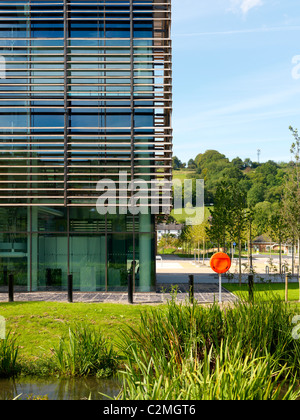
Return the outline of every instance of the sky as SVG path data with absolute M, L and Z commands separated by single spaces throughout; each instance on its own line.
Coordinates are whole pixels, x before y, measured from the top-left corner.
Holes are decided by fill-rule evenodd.
M 278 162 L 289 161 L 291 156 L 290 149 L 293 139 L 289 126 L 300 129 L 300 0 L 172 0 L 173 83 L 173 105 L 174 153 L 183 163 L 210 149 L 217 150 L 232 159 L 238 156 L 243 159 L 250 158 L 253 162 L 258 160 L 258 150 L 260 150 L 260 162 L 271 160 Z

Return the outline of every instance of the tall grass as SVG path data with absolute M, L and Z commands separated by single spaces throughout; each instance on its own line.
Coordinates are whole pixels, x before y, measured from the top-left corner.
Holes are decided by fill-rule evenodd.
M 242 301 L 223 311 L 217 304 L 207 308 L 192 304 L 176 304 L 174 300 L 170 302 L 165 310 L 155 309 L 149 314 L 141 316 L 141 324 L 138 329 L 130 328 L 124 331 L 122 343 L 120 347 L 126 356 L 126 366 L 122 391 L 118 398 L 135 399 L 279 399 L 293 399 L 300 395 L 293 392 L 300 370 L 299 358 L 300 352 L 300 343 L 292 338 L 292 327 L 293 310 L 276 299 L 269 302 L 256 302 L 254 306 Z M 286 382 L 287 388 L 283 392 L 282 387 Z
M 80 376 L 95 375 L 99 377 L 106 377 L 110 376 L 116 371 L 117 365 L 117 354 L 113 349 L 111 344 L 109 344 L 100 331 L 87 324 L 75 324 L 71 327 L 66 335 L 62 337 L 58 346 L 54 348 L 53 353 L 56 367 L 61 375 L 68 376 Z
M 212 346 L 209 352 L 204 351 L 204 358 L 200 361 L 194 360 L 192 367 L 189 361 L 183 361 L 180 367 L 171 359 L 168 363 L 168 370 L 163 370 L 157 358 L 150 358 L 147 365 L 144 351 L 137 353 L 135 346 L 132 350 L 133 357 L 129 362 L 123 374 L 123 388 L 117 399 L 132 400 L 276 400 L 280 399 L 287 400 L 295 399 L 300 396 L 300 392 L 296 390 L 296 379 L 290 377 L 289 369 L 284 366 L 276 371 L 277 362 L 273 357 L 267 354 L 265 358 L 252 355 L 242 358 L 237 347 L 233 352 L 227 342 L 222 344 L 216 355 Z
M 16 339 L 12 336 L 10 332 L 8 332 L 5 338 L 0 340 L 0 378 L 6 378 L 14 376 L 19 372 L 19 366 L 17 361 L 18 353 L 18 347 L 16 344 Z

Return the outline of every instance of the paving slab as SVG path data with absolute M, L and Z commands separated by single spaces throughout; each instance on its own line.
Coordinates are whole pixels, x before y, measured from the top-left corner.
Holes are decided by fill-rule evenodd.
M 73 302 L 77 303 L 81 302 L 86 303 L 115 303 L 128 304 L 128 297 L 127 293 L 115 292 L 116 293 L 92 292 L 73 292 Z M 157 292 L 145 293 L 134 293 L 134 304 L 160 304 L 165 303 L 172 298 L 171 290 L 174 290 L 171 284 L 160 284 L 157 288 Z M 56 302 L 68 302 L 68 297 L 67 292 L 21 292 L 19 291 L 14 294 L 14 302 L 31 302 L 35 301 Z M 197 302 L 202 304 L 211 303 L 218 300 L 219 292 L 218 285 L 210 283 L 211 284 L 195 284 L 194 291 L 194 297 Z M 188 301 L 189 298 L 188 285 L 183 283 L 181 284 L 176 284 L 177 293 L 176 298 L 178 302 Z M 224 302 L 234 302 L 237 298 L 230 292 L 223 288 L 222 293 L 222 298 Z M 0 292 L 0 302 L 8 302 L 8 294 L 4 292 Z

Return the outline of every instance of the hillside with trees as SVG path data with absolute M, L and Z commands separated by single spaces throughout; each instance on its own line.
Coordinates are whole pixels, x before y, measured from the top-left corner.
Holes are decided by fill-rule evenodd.
M 215 150 L 207 150 L 205 153 L 197 155 L 194 160 L 190 160 L 185 171 L 187 178 L 197 178 L 204 179 L 205 183 L 205 204 L 209 205 L 214 202 L 217 189 L 221 184 L 233 185 L 243 191 L 247 196 L 247 201 L 250 206 L 255 206 L 259 203 L 267 202 L 271 204 L 280 202 L 283 192 L 283 184 L 285 175 L 292 163 L 277 163 L 271 160 L 260 164 L 249 159 L 242 160 L 241 158 L 237 157 L 231 161 L 224 155 Z M 186 165 L 181 163 L 176 156 L 173 159 L 173 164 L 174 176 L 177 177 Z M 178 160 L 180 164 L 178 168 Z
M 188 164 L 183 163 L 175 156 L 173 160 L 174 178 L 205 179 L 205 205 L 211 210 L 201 226 L 186 226 L 178 242 L 187 249 L 198 249 L 203 241 L 203 246 L 214 247 L 230 252 L 232 248 L 232 244 L 236 242 L 239 256 L 239 270 L 241 274 L 241 254 L 242 244 L 247 244 L 250 250 L 252 238 L 266 233 L 279 244 L 281 256 L 281 246 L 284 241 L 297 246 L 300 260 L 300 138 L 297 130 L 290 127 L 294 141 L 291 147 L 291 162 L 275 162 L 271 160 L 264 163 L 252 162 L 249 158 L 244 160 L 238 157 L 231 160 L 216 150 L 208 150 L 189 160 Z M 194 195 L 193 206 L 196 202 Z

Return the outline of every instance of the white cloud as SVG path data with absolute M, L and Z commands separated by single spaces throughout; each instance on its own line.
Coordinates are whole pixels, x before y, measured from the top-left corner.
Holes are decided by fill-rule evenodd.
M 247 34 L 258 33 L 281 32 L 290 32 L 295 31 L 299 32 L 300 26 L 288 26 L 268 27 L 264 26 L 262 27 L 256 28 L 242 29 L 222 31 L 200 32 L 188 33 L 190 32 L 182 33 L 174 33 L 172 37 L 190 37 L 205 36 L 218 35 L 222 36 L 227 35 L 234 35 Z M 298 63 L 293 63 L 296 64 Z
M 258 6 L 262 6 L 263 5 L 263 1 L 261 0 L 231 0 L 231 10 L 235 10 L 233 11 L 240 10 L 244 15 L 246 14 L 253 8 Z

